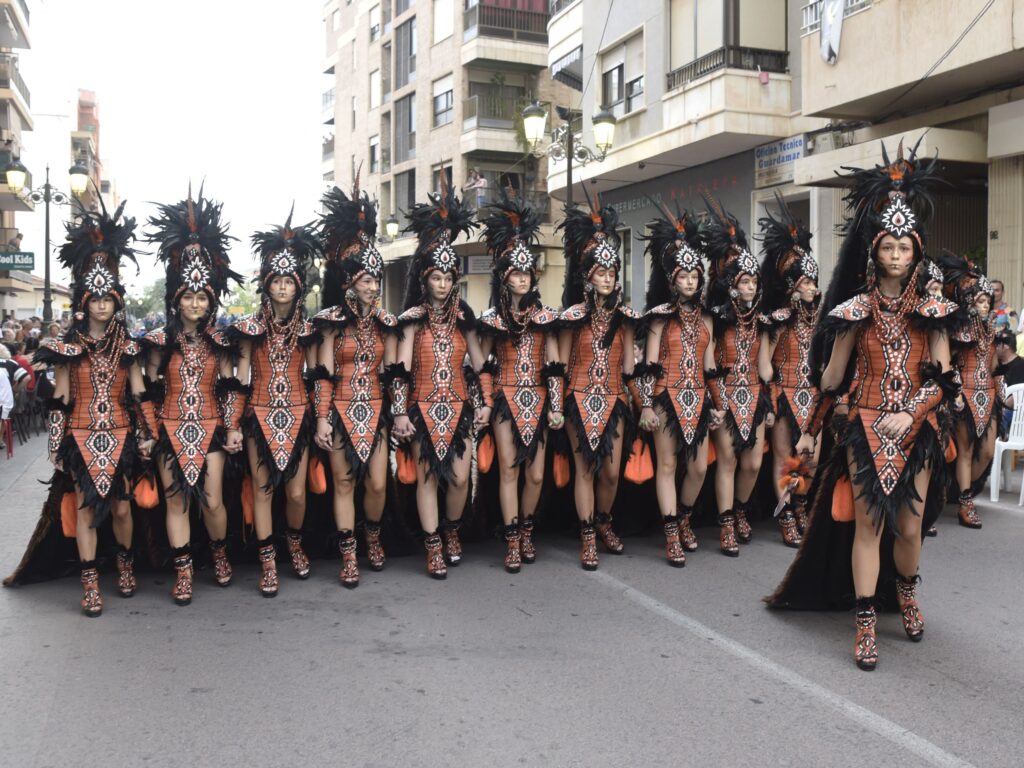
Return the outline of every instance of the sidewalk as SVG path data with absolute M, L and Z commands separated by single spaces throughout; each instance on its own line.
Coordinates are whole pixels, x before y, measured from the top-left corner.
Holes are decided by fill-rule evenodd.
M 16 567 L 37 521 L 48 492 L 44 482 L 49 480 L 54 470 L 46 455 L 47 437 L 46 433 L 31 437 L 24 445 L 18 445 L 15 438 L 14 457 L 6 460 L 6 452 L 0 453 L 0 519 L 3 523 L 0 527 L 0 575 L 5 576 Z

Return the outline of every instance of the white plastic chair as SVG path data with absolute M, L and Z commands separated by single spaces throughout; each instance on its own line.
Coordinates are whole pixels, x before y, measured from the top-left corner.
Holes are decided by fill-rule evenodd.
M 1008 433 L 1007 440 L 996 440 L 990 480 L 990 500 L 997 503 L 999 499 L 1001 472 L 1003 471 L 1002 460 L 1004 452 L 1008 450 L 1024 450 L 1024 384 L 1018 384 L 1006 388 L 1006 396 L 1008 400 L 1012 399 L 1014 406 L 1013 414 Z M 1021 489 L 1018 505 L 1024 505 L 1024 480 L 1022 480 Z

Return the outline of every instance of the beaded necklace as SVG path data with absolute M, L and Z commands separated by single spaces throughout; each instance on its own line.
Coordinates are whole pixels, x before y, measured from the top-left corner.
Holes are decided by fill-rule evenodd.
M 101 384 L 108 384 L 113 381 L 124 345 L 126 338 L 126 329 L 120 322 L 113 322 L 106 327 L 103 337 L 96 339 L 85 333 L 80 334 L 89 360 L 94 379 Z

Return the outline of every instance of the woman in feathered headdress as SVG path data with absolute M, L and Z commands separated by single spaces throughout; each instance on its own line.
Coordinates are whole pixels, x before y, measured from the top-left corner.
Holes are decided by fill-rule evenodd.
M 333 479 L 333 507 L 342 565 L 338 578 L 343 586 L 353 588 L 360 584 L 354 530 L 356 520 L 355 497 L 356 483 L 362 484 L 367 552 L 371 570 L 378 571 L 384 567 L 385 556 L 380 537 L 387 485 L 389 420 L 380 379 L 385 361 L 396 357 L 397 318 L 379 307 L 384 261 L 374 245 L 377 223 L 375 204 L 358 189 L 358 176 L 350 198 L 336 186 L 322 197 L 324 212 L 319 226 L 326 259 L 323 297 L 327 307 L 312 319 L 322 336 L 314 379 L 313 400 L 317 418 L 316 444 L 328 452 Z
M 621 268 L 616 212 L 610 207 L 600 207 L 588 198 L 588 210 L 567 208 L 561 228 L 565 253 L 565 282 L 558 357 L 567 364 L 566 413 L 575 466 L 574 494 L 581 539 L 580 565 L 587 571 L 598 568 L 597 535 L 611 554 L 622 554 L 624 546 L 612 527 L 611 513 L 617 492 L 626 430 L 632 423 L 627 381 L 633 374 L 635 326 L 642 316 L 623 302 L 619 274 Z
M 709 218 L 701 229 L 711 266 L 707 304 L 713 318 L 716 369 L 710 388 L 715 409 L 724 413 L 722 426 L 713 431 L 717 458 L 715 482 L 721 552 L 735 558 L 739 553 L 737 542 L 748 543 L 753 535 L 747 516 L 756 507 L 752 495 L 762 461 L 766 427 L 771 425 L 772 411 L 766 387 L 771 377 L 770 350 L 767 320 L 761 311 L 762 290 L 759 264 L 748 249 L 745 235 L 736 218 L 724 210 L 718 201 L 706 197 Z
M 634 370 L 643 403 L 639 426 L 652 432 L 657 456 L 655 483 L 666 539 L 666 557 L 669 564 L 680 568 L 686 564 L 685 552 L 698 549 L 690 521 L 707 470 L 709 429 L 718 427 L 705 376 L 715 370 L 712 319 L 701 303 L 705 281 L 704 246 L 695 220 L 687 210 L 673 213 L 661 203 L 662 216 L 649 222 L 645 238 L 651 263 L 645 311 L 648 327 L 645 362 Z M 681 489 L 677 489 L 677 460 L 680 456 L 686 467 Z
M 997 362 L 994 350 L 995 329 L 992 312 L 995 302 L 993 285 L 979 268 L 964 257 L 945 251 L 936 259 L 944 277 L 946 296 L 959 306 L 957 327 L 950 336 L 953 364 L 962 385 L 962 396 L 953 409 L 953 437 L 957 452 L 955 472 L 958 489 L 958 520 L 961 526 L 979 530 L 982 525 L 974 504 L 974 498 L 988 475 L 994 451 L 994 444 L 1001 428 L 1002 410 L 994 377 Z
M 305 315 L 304 302 L 312 260 L 322 252 L 318 237 L 310 225 L 292 227 L 290 213 L 284 225 L 252 235 L 252 245 L 260 260 L 258 290 L 262 299 L 259 311 L 237 320 L 228 331 L 239 347 L 238 380 L 243 383 L 225 416 L 229 443 L 234 444 L 244 434 L 249 465 L 254 484 L 254 518 L 262 573 L 258 588 L 264 597 L 276 596 L 279 586 L 273 539 L 272 502 L 275 488 L 284 485 L 286 494 L 286 544 L 294 573 L 301 579 L 309 578 L 310 562 L 302 546 L 302 530 L 306 507 L 306 473 L 309 441 L 314 431 L 314 417 L 306 391 L 310 385 L 303 372 L 316 367 L 316 346 L 319 336 Z
M 509 573 L 519 572 L 521 562 L 534 563 L 533 517 L 539 501 L 544 474 L 545 429 L 561 429 L 564 424 L 563 406 L 564 364 L 558 362 L 557 326 L 558 312 L 542 303 L 537 287 L 537 256 L 533 250 L 537 243 L 540 218 L 530 207 L 506 193 L 501 201 L 484 210 L 484 236 L 492 259 L 491 306 L 480 316 L 479 330 L 484 359 L 494 354 L 481 371 L 484 403 L 492 409 L 492 420 L 499 466 L 499 495 L 507 547 L 504 565 Z M 524 469 L 522 496 L 519 490 L 520 467 Z
M 128 334 L 124 319 L 125 289 L 118 274 L 124 257 L 134 260 L 135 219 L 122 218 L 124 203 L 110 216 L 102 203 L 99 213 L 79 209 L 74 220 L 67 225 L 67 238 L 57 258 L 72 273 L 72 323 L 61 339 L 45 339 L 33 360 L 55 366 L 54 394 L 49 403 L 49 457 L 56 467 L 50 497 L 21 564 L 6 584 L 46 578 L 54 568 L 38 559 L 58 550 L 40 545 L 47 537 L 61 535 L 61 500 L 65 493 L 74 493 L 78 520 L 71 522 L 77 546 L 83 590 L 81 608 L 87 616 L 99 616 L 103 607 L 97 567 L 97 529 L 110 517 L 118 549 L 115 557 L 118 592 L 129 598 L 137 588 L 132 548 L 133 526 L 128 488 L 137 470 L 137 453 L 148 458 L 154 444 L 156 420 L 152 402 L 148 399 L 139 360 L 142 349 Z
M 769 600 L 771 606 L 816 609 L 857 607 L 854 658 L 859 668 L 871 670 L 877 664 L 876 606 L 898 608 L 909 639 L 921 640 L 924 627 L 916 596 L 923 524 L 926 528 L 941 509 L 943 456 L 936 410 L 945 396 L 954 397 L 957 390 L 949 364 L 948 331 L 954 321 L 956 305 L 945 299 L 921 295 L 924 248 L 923 221 L 932 209 L 930 194 L 936 160 L 918 161 L 915 149 L 905 158 L 902 145 L 892 163 L 883 149 L 884 164 L 867 169 L 849 169 L 852 187 L 846 198 L 852 212 L 812 349 L 812 369 L 819 369 L 813 356 L 831 350 L 821 377 L 821 393 L 806 434 L 797 443 L 797 453 L 812 451 L 827 414 L 840 395 L 849 413 L 834 416 L 835 446 L 823 441 L 822 462 L 815 479 L 815 509 L 802 547 L 783 584 Z M 853 526 L 834 522 L 832 510 L 838 519 L 853 519 Z M 842 501 L 852 510 L 847 518 Z
M 149 219 L 149 241 L 158 244 L 157 258 L 166 268 L 165 308 L 167 324 L 149 332 L 140 340 L 147 351 L 147 387 L 158 403 L 157 469 L 165 492 L 167 530 L 176 576 L 171 595 L 180 606 L 190 603 L 193 591 L 193 567 L 190 543 L 190 508 L 200 508 L 209 537 L 215 578 L 220 587 L 229 585 L 233 573 L 227 553 L 227 514 L 223 498 L 223 482 L 226 454 L 241 451 L 241 440 L 227 443 L 220 394 L 235 381 L 233 347 L 225 332 L 216 328 L 217 311 L 232 279 L 240 283 L 241 277 L 231 270 L 227 252 L 230 239 L 221 218 L 221 205 L 203 197 L 202 190 L 194 201 L 190 192 L 186 199 L 172 205 L 158 205 L 158 215 Z
M 434 578 L 446 579 L 448 565 L 458 565 L 462 556 L 459 530 L 469 488 L 472 429 L 485 427 L 491 416 L 478 387 L 471 393 L 473 371 L 481 371 L 483 360 L 476 334 L 476 319 L 470 307 L 459 297 L 460 258 L 452 245 L 458 237 L 476 228 L 472 213 L 448 186 L 446 172 L 441 173 L 441 194 L 429 194 L 430 202 L 415 205 L 408 214 L 408 230 L 417 236 L 417 248 L 410 261 L 404 312 L 397 319 L 404 335 L 399 342 L 397 361 L 386 368 L 392 400 L 393 432 L 399 441 L 410 444 L 417 475 L 416 505 L 425 539 L 427 574 Z M 445 514 L 438 534 L 438 489 L 444 489 Z M 462 367 L 468 353 L 473 366 L 468 376 Z
M 772 430 L 773 484 L 781 496 L 788 492 L 777 484 L 786 472 L 787 462 L 793 461 L 794 448 L 809 424 L 817 390 L 812 382 L 810 362 L 811 342 L 817 322 L 820 299 L 817 264 L 811 253 L 811 233 L 795 218 L 781 195 L 776 194 L 779 211 L 779 219 L 768 212 L 759 221 L 763 242 L 762 280 L 764 285 L 763 310 L 770 324 L 771 355 L 773 375 L 770 387 L 772 409 L 776 415 Z M 799 547 L 806 524 L 806 496 L 789 491 L 789 495 L 778 517 L 783 540 L 788 547 Z M 808 459 L 816 464 L 817 456 Z

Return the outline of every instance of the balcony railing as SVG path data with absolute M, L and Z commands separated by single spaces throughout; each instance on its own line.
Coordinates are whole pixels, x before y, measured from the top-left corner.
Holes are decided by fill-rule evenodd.
M 333 159 L 335 152 L 335 141 L 333 137 L 330 140 L 326 141 L 322 144 L 322 160 L 327 161 Z
M 471 0 L 467 0 L 467 6 L 464 12 L 464 41 L 478 36 L 504 38 L 525 42 L 547 44 L 547 24 L 551 14 L 543 11 L 532 11 L 476 4 L 469 6 Z
M 515 128 L 517 119 L 521 116 L 522 110 L 532 102 L 528 98 L 522 97 L 512 97 L 495 94 L 477 94 L 463 100 L 463 132 L 478 128 L 491 128 L 511 130 Z M 550 108 L 549 104 L 545 103 L 541 105 Z
M 802 6 L 801 36 L 809 35 L 820 28 L 823 0 L 815 0 Z M 872 5 L 872 0 L 845 0 L 843 13 L 844 18 L 861 11 L 869 9 Z
M 381 151 L 381 173 L 388 173 L 391 168 L 391 150 L 385 146 Z
M 18 61 L 17 57 L 7 54 L 0 54 L 0 87 L 7 88 L 12 88 L 18 91 L 24 99 L 26 106 L 31 107 L 31 97 L 30 92 L 22 77 L 18 68 Z
M 332 88 L 322 93 L 322 110 L 326 112 L 334 108 L 336 100 L 336 88 Z
M 29 8 L 27 4 L 26 0 L 18 0 L 20 6 L 24 15 L 26 22 L 30 22 L 30 15 Z
M 578 0 L 550 0 L 549 5 L 549 12 L 552 17 L 564 9 L 576 2 Z
M 689 82 L 721 69 L 727 68 L 782 73 L 788 72 L 788 52 L 733 46 L 725 46 L 709 53 L 667 74 L 667 91 L 684 86 Z

